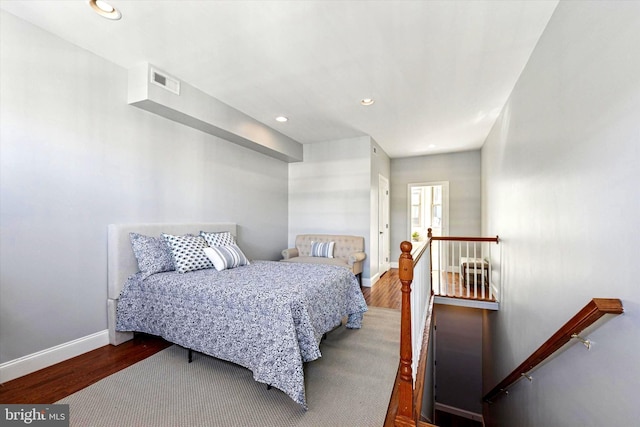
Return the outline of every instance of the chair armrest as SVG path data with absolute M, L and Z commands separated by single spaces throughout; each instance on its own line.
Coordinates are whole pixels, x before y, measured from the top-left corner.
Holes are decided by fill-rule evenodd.
M 348 260 L 348 264 L 352 267 L 355 263 L 363 261 L 366 257 L 366 253 L 362 252 L 357 252 L 350 254 Z
M 283 257 L 283 259 L 288 259 L 299 256 L 298 255 L 298 251 L 297 248 L 290 248 L 283 250 L 281 253 Z

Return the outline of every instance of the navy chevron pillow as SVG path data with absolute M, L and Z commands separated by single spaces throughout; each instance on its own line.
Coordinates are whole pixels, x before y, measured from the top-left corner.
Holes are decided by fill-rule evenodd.
M 176 270 L 180 273 L 184 273 L 197 270 L 211 268 L 213 265 L 207 257 L 202 251 L 203 248 L 207 247 L 207 243 L 203 237 L 190 235 L 177 236 L 163 233 L 162 235 L 169 247 L 171 251 Z

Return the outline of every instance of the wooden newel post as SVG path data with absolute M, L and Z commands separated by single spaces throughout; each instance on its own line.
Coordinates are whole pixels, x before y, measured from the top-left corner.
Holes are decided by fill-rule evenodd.
M 411 328 L 411 304 L 410 300 L 411 286 L 413 279 L 413 259 L 411 254 L 412 244 L 407 241 L 403 241 L 400 246 L 402 253 L 399 259 L 399 276 L 401 283 L 402 300 L 401 313 L 400 359 L 400 372 L 398 390 L 398 409 L 395 420 L 395 426 L 417 426 L 414 415 L 413 392 L 412 357 Z

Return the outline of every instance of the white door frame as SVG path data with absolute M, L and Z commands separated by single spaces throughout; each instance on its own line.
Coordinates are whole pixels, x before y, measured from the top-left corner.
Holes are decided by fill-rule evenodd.
M 407 229 L 406 240 L 411 242 L 411 194 L 414 187 L 442 186 L 442 236 L 449 236 L 449 181 L 438 181 L 434 182 L 431 182 L 409 183 L 407 187 Z
M 379 173 L 379 184 L 378 189 L 379 193 L 378 200 L 378 277 L 379 277 L 390 269 L 390 231 L 389 227 L 390 219 L 390 205 L 389 184 L 389 180 Z

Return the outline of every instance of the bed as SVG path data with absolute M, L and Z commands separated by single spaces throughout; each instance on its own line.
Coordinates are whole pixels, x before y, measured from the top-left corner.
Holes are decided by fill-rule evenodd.
M 183 347 L 238 364 L 251 370 L 256 381 L 278 388 L 306 409 L 303 364 L 321 357 L 320 344 L 323 335 L 340 325 L 345 318 L 347 328 L 359 328 L 367 307 L 356 278 L 350 270 L 343 267 L 318 264 L 296 264 L 257 260 L 236 268 L 221 269 L 209 268 L 184 273 L 165 271 L 149 275 L 139 271 L 137 260 L 132 249 L 129 232 L 147 236 L 197 234 L 201 231 L 237 235 L 237 225 L 228 223 L 199 223 L 195 224 L 142 224 L 110 225 L 108 231 L 108 278 L 109 286 L 108 313 L 110 343 L 117 345 L 131 338 L 134 332 L 142 332 L 160 336 Z

